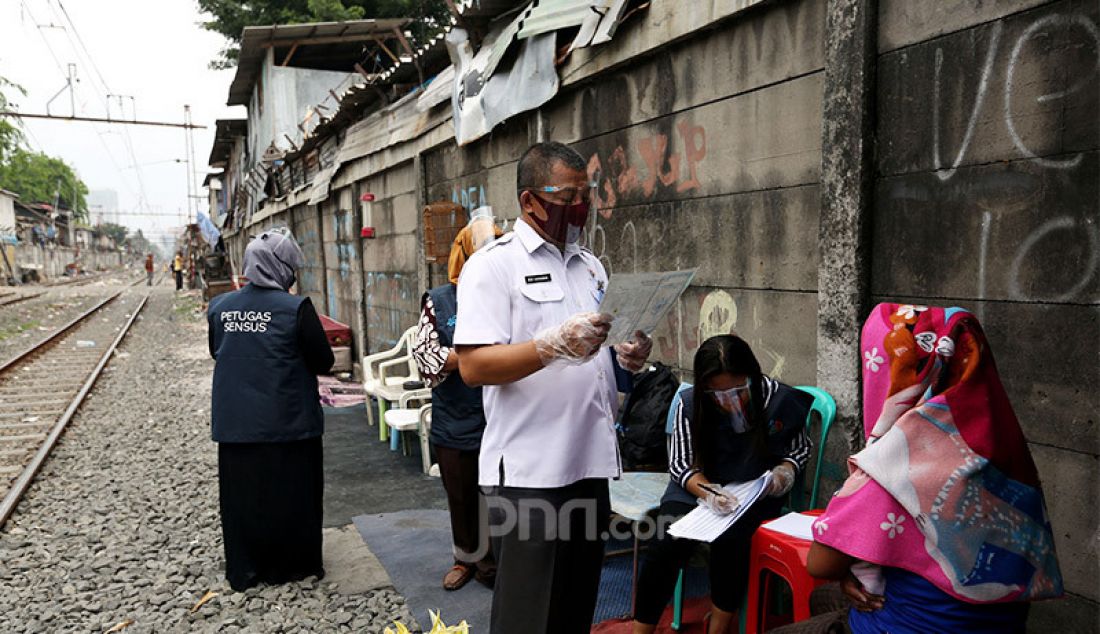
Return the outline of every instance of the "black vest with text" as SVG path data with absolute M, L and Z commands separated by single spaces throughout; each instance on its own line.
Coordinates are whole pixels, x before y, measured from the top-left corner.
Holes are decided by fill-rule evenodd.
M 211 301 L 208 313 L 212 349 L 216 360 L 212 393 L 212 435 L 214 441 L 228 443 L 285 442 L 312 438 L 323 434 L 323 416 L 316 377 L 309 370 L 300 352 L 298 332 L 298 310 L 305 298 L 274 289 L 259 288 L 249 284 L 240 290 L 218 296 Z
M 466 385 L 456 369 L 448 378 L 432 390 L 432 422 L 430 440 L 434 445 L 461 450 L 479 450 L 486 422 L 483 408 L 481 388 L 473 388 Z M 432 301 L 437 322 L 436 326 L 440 346 L 452 348 L 457 316 L 457 303 L 456 288 L 452 283 L 427 291 Z

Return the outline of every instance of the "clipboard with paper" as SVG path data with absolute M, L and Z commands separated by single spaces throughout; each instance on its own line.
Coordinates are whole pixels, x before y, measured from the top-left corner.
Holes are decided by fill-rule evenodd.
M 615 318 L 605 344 L 611 345 L 627 341 L 638 329 L 648 335 L 653 333 L 693 279 L 697 269 L 651 273 L 617 274 L 613 275 L 606 294 L 600 304 L 599 311 Z
M 747 482 L 724 485 L 733 490 L 733 494 L 740 503 L 735 512 L 727 515 L 719 515 L 702 505 L 698 506 L 686 515 L 669 526 L 669 533 L 675 537 L 707 542 L 714 541 L 743 516 L 753 504 L 757 502 L 767 489 L 771 479 L 770 469 L 758 478 Z

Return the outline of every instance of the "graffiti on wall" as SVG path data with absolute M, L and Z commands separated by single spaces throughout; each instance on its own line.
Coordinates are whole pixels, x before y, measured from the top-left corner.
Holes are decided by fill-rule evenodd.
M 944 99 L 942 95 L 945 58 L 943 48 L 935 49 L 932 104 L 932 159 L 936 177 L 944 184 L 953 179 L 971 148 L 977 128 L 989 103 L 1018 156 L 1044 169 L 1064 171 L 1078 169 L 1084 159 L 1084 152 L 1074 152 L 1054 157 L 1040 156 L 1021 130 L 1022 122 L 1035 117 L 1034 106 L 1048 108 L 1085 90 L 1095 90 L 1100 72 L 1100 29 L 1090 17 L 1080 14 L 1049 14 L 1034 20 L 1012 41 L 1004 41 L 1004 25 L 999 22 L 992 27 L 977 84 L 969 101 L 970 108 L 962 138 L 953 155 L 941 140 Z M 1043 222 L 1018 243 L 1006 274 L 1009 297 L 1019 300 L 1070 301 L 1082 299 L 1081 295 L 1100 272 L 1100 227 L 1093 216 L 1085 219 L 1063 214 Z M 1026 291 L 1021 280 L 1030 263 L 1036 263 L 1041 241 L 1081 244 L 1086 255 L 1081 262 L 1079 276 L 1064 288 L 1052 288 L 1040 297 Z M 1052 92 L 1044 92 L 1044 82 L 1033 77 L 1061 77 L 1057 59 L 1050 55 L 1051 43 L 1059 38 L 1071 42 L 1076 50 L 1089 52 L 1095 59 L 1086 72 L 1068 80 L 1068 85 Z M 990 235 L 996 218 L 986 209 L 981 216 L 981 234 L 978 255 L 978 293 L 980 300 L 986 297 Z M 1024 65 L 1040 68 L 1039 72 L 1029 75 L 1020 71 Z M 1004 80 L 999 84 L 991 80 L 998 72 Z M 949 163 L 945 162 L 944 154 L 951 156 Z
M 746 316 L 739 308 L 736 300 L 727 290 L 713 289 L 704 293 L 687 292 L 682 296 L 677 310 L 668 313 L 664 327 L 654 334 L 655 348 L 662 359 L 670 360 L 679 359 L 682 352 L 695 350 L 707 339 L 713 336 L 734 333 L 745 339 L 753 349 L 761 365 L 762 371 L 774 378 L 782 378 L 786 368 L 786 356 L 774 348 L 760 334 L 769 331 L 768 325 L 759 314 L 757 305 L 753 305 Z M 697 312 L 698 320 L 694 326 L 683 318 L 685 310 Z M 685 360 L 690 368 L 690 357 Z
M 365 277 L 366 301 L 366 313 L 367 321 L 370 325 L 369 335 L 371 348 L 388 347 L 396 345 L 405 329 L 417 323 L 419 316 L 419 296 L 415 291 L 417 284 L 417 276 L 398 272 L 366 272 Z
M 589 178 L 598 183 L 595 202 L 606 219 L 623 198 L 635 198 L 652 199 L 658 191 L 658 185 L 672 189 L 679 195 L 700 188 L 699 168 L 707 153 L 705 127 L 683 120 L 675 124 L 675 139 L 662 131 L 640 138 L 633 143 L 619 144 L 607 153 L 595 152 L 590 155 L 588 163 Z
M 468 213 L 481 206 L 489 204 L 486 197 L 484 185 L 480 184 L 465 186 L 459 184 L 455 184 L 452 189 L 452 202 L 461 205 Z

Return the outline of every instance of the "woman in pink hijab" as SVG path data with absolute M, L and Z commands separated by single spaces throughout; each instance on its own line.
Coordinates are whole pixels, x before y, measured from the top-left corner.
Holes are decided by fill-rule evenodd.
M 866 448 L 849 459 L 849 478 L 814 525 L 815 540 L 807 565 L 814 576 L 839 580 L 855 608 L 847 614 L 847 626 L 853 633 L 964 632 L 970 634 L 1024 632 L 1028 601 L 1062 596 L 1062 581 L 1038 475 L 1023 434 L 998 375 L 991 350 L 976 317 L 963 309 L 879 304 L 868 319 L 862 331 L 863 401 Z

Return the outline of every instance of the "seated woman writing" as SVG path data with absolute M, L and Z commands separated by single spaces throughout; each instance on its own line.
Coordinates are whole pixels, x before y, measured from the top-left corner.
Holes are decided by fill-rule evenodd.
M 980 634 L 1024 632 L 1029 601 L 1062 595 L 1062 582 L 1037 471 L 1000 379 L 987 340 L 976 318 L 966 310 L 880 304 L 871 314 L 862 332 L 864 416 L 867 447 L 849 460 L 851 475 L 814 526 L 815 541 L 808 558 L 808 572 L 818 577 L 837 579 L 854 608 L 783 628 L 784 632 L 813 631 L 855 632 L 859 634 L 949 632 Z
M 695 387 L 684 392 L 675 414 L 670 461 L 671 481 L 663 497 L 658 515 L 663 524 L 680 518 L 702 503 L 718 514 L 731 514 L 740 503 L 720 488 L 724 485 L 756 479 L 770 468 L 773 476 L 766 495 L 710 545 L 711 612 L 709 634 L 726 632 L 746 590 L 750 537 L 760 524 L 779 515 L 784 497 L 792 488 L 797 473 L 803 469 L 812 447 L 804 424 L 813 398 L 764 375 L 748 343 L 734 335 L 721 335 L 706 340 L 694 356 Z M 679 571 L 688 561 L 697 542 L 673 537 L 665 531 L 650 543 L 638 580 L 633 630 L 635 634 L 652 633 L 674 590 Z

